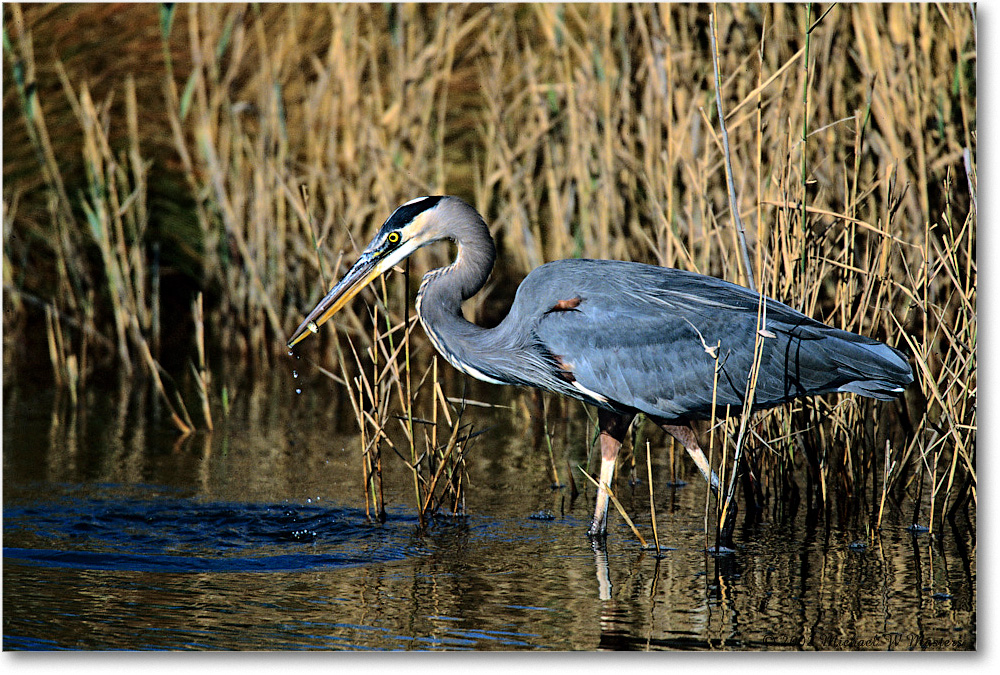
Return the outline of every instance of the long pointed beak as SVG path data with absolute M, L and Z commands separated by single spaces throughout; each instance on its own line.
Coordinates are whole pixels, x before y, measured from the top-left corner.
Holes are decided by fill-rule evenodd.
M 327 321 L 366 286 L 394 263 L 385 256 L 366 250 L 345 275 L 327 294 L 308 315 L 293 333 L 287 343 L 289 349 L 309 335 L 318 331 L 318 327 Z

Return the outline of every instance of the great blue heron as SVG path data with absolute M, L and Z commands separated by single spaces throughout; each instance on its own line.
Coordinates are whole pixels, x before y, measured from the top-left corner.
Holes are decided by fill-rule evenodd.
M 601 454 L 600 482 L 590 535 L 605 535 L 609 496 L 617 455 L 631 420 L 641 411 L 681 442 L 713 488 L 719 484 L 697 442 L 691 421 L 711 417 L 715 367 L 721 369 L 716 388 L 716 414 L 741 410 L 754 353 L 759 296 L 745 288 L 719 279 L 670 268 L 628 262 L 574 259 L 554 261 L 534 269 L 519 286 L 509 314 L 496 328 L 485 329 L 464 319 L 460 305 L 483 287 L 494 265 L 496 249 L 484 219 L 470 206 L 456 197 L 430 196 L 408 201 L 393 212 L 351 268 L 307 316 L 288 341 L 289 349 L 333 316 L 366 285 L 423 246 L 447 238 L 458 246 L 454 263 L 425 274 L 416 298 L 417 314 L 434 347 L 458 370 L 489 383 L 531 386 L 584 401 L 598 408 Z M 799 397 L 834 392 L 851 392 L 881 400 L 893 400 L 914 379 L 905 355 L 879 341 L 824 325 L 781 303 L 767 299 L 762 354 L 752 407 L 763 410 Z

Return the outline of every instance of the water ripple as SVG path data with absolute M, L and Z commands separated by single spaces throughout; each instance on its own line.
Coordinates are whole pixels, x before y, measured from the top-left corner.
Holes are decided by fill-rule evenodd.
M 124 499 L 72 498 L 5 508 L 3 560 L 51 567 L 160 572 L 267 572 L 338 568 L 399 560 L 428 552 L 414 535 L 417 520 L 398 513 L 386 525 L 373 525 L 357 510 L 310 504 L 273 504 L 206 502 L 189 498 Z

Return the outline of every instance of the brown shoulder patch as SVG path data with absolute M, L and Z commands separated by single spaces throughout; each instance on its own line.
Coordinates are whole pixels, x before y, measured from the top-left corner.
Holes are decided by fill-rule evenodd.
M 570 311 L 576 309 L 581 304 L 582 300 L 581 296 L 576 296 L 570 299 L 559 300 L 547 311 L 550 312 Z
M 576 381 L 576 379 L 572 372 L 573 368 L 572 364 L 559 355 L 553 355 L 553 358 L 558 367 L 556 374 L 558 377 L 568 383 L 572 383 Z

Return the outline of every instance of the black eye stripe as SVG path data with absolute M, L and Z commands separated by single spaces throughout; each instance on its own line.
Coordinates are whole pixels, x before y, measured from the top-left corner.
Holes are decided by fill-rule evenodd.
M 423 212 L 429 210 L 438 204 L 445 197 L 437 196 L 433 196 L 415 199 L 397 208 L 381 227 L 377 236 L 382 237 L 383 246 L 393 247 L 401 243 L 402 237 L 400 230 L 410 223 Z
M 431 196 L 414 200 L 396 209 L 383 226 L 398 227 L 410 222 L 420 213 L 436 206 L 443 198 L 442 196 Z

